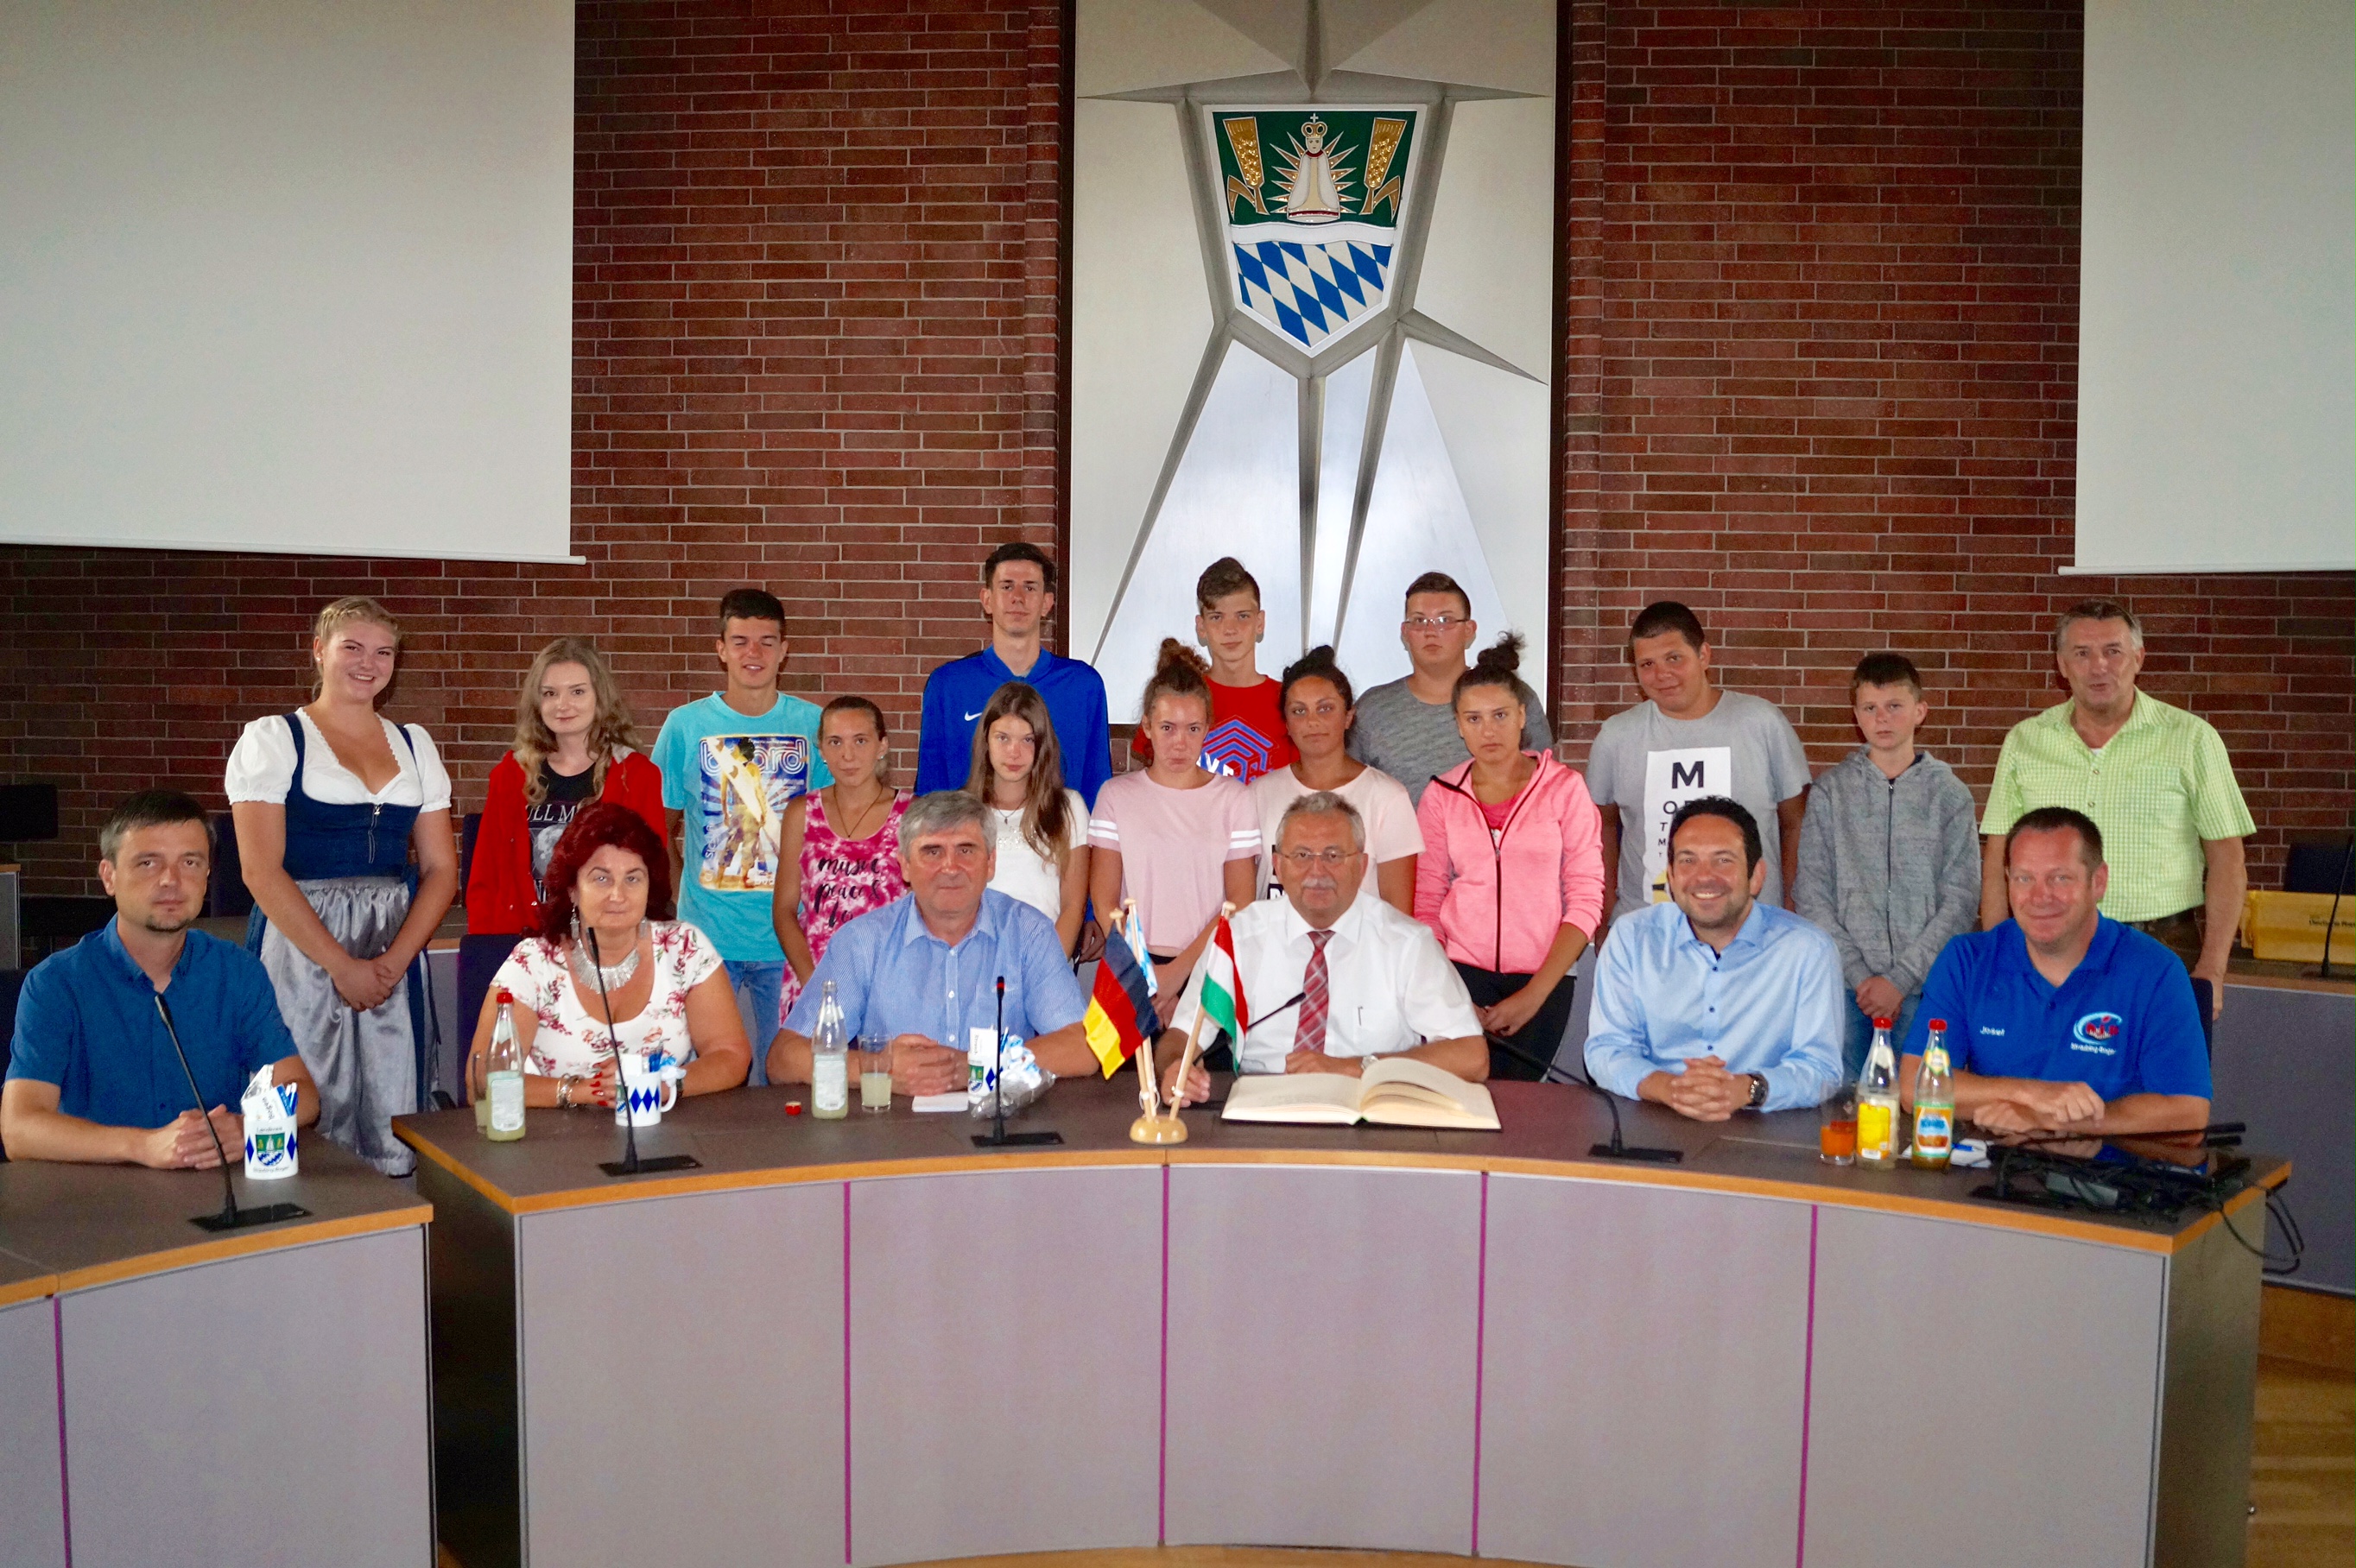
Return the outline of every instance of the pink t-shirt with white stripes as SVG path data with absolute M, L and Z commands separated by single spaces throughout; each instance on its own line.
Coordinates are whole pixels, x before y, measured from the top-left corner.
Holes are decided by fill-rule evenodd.
M 1137 900 L 1151 949 L 1167 955 L 1183 949 L 1216 914 L 1225 895 L 1223 867 L 1231 860 L 1256 860 L 1262 843 L 1248 788 L 1236 778 L 1205 773 L 1203 784 L 1192 789 L 1171 788 L 1153 782 L 1146 771 L 1115 776 L 1103 786 L 1090 813 L 1089 839 L 1094 847 L 1121 853 L 1124 896 Z

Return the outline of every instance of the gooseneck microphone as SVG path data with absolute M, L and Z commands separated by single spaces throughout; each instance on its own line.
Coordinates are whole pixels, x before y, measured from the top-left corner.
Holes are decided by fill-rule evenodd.
M 970 1141 L 976 1147 L 996 1147 L 1059 1145 L 1064 1142 L 1061 1133 L 1051 1130 L 1037 1130 L 1010 1134 L 1006 1131 L 1003 1101 L 1003 1060 L 1005 1031 L 1003 1019 L 1006 982 L 1002 974 L 995 979 L 995 1061 L 993 1065 L 993 1129 L 988 1134 L 972 1134 Z
M 1541 1082 L 1547 1081 L 1546 1075 L 1554 1074 L 1558 1082 L 1582 1088 L 1602 1099 L 1611 1114 L 1612 1134 L 1608 1143 L 1597 1143 L 1590 1148 L 1590 1157 L 1655 1163 L 1676 1164 L 1682 1162 L 1682 1150 L 1624 1144 L 1622 1119 L 1617 1102 L 1619 1097 L 1585 1077 L 1570 1073 L 1549 1061 L 1543 1061 L 1495 1034 L 1484 1031 L 1485 1039 L 1494 1049 L 1541 1071 Z
M 667 1156 L 642 1161 L 635 1140 L 635 1115 L 623 1071 L 621 1049 L 615 1022 L 601 954 L 594 927 L 584 920 L 580 927 L 590 950 L 607 1029 L 610 1052 L 616 1071 L 616 1091 L 622 1109 L 626 1136 L 626 1157 L 620 1161 L 600 1162 L 600 1168 L 608 1177 L 699 1168 L 701 1162 L 690 1155 Z
M 198 1228 L 216 1232 L 253 1227 L 308 1215 L 308 1211 L 289 1201 L 240 1211 L 235 1200 L 233 1182 L 217 1126 L 212 1123 L 177 1030 L 167 1002 L 160 992 L 154 998 L 157 1013 L 182 1068 L 197 1114 L 204 1123 L 217 1151 L 224 1191 L 224 1208 L 218 1213 L 193 1217 L 190 1221 Z

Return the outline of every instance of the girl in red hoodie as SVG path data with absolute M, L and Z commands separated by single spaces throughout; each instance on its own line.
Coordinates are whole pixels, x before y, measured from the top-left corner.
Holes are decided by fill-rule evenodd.
M 1600 918 L 1603 880 L 1599 815 L 1581 776 L 1547 752 L 1523 752 L 1519 744 L 1527 714 L 1514 687 L 1524 639 L 1509 633 L 1459 677 L 1453 694 L 1456 723 L 1471 760 L 1433 777 L 1417 809 L 1424 847 L 1417 864 L 1416 916 L 1432 929 L 1465 982 L 1492 1045 L 1492 1077 L 1535 1080 L 1560 1046 L 1575 987 L 1569 975 Z
M 666 835 L 659 772 L 649 758 L 634 749 L 635 728 L 614 676 L 593 645 L 585 639 L 560 638 L 541 650 L 519 689 L 515 742 L 490 773 L 483 818 L 477 832 L 465 897 L 468 934 L 518 934 L 539 929 L 541 882 L 552 851 L 579 805 L 595 798 L 624 805 L 645 820 L 660 839 Z

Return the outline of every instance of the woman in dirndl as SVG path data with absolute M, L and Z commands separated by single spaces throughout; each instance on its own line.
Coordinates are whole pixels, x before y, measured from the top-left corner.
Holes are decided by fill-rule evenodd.
M 252 720 L 234 747 L 225 773 L 243 877 L 256 904 L 248 939 L 271 977 L 282 1015 L 320 1092 L 319 1131 L 389 1175 L 407 1175 L 415 1158 L 391 1134 L 391 1118 L 423 1109 L 426 998 L 423 955 L 459 885 L 448 776 L 429 737 L 417 725 L 397 726 L 376 712 L 395 672 L 402 635 L 391 614 L 369 598 L 344 598 L 321 612 L 311 646 L 318 679 L 315 700 L 296 711 Z

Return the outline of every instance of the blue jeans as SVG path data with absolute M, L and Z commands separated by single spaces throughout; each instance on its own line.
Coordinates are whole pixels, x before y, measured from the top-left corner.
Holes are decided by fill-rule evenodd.
M 1846 1081 L 1854 1082 L 1858 1078 L 1871 1045 L 1873 1033 L 1872 1019 L 1856 1004 L 1853 995 L 1846 1003 L 1847 1029 L 1843 1052 L 1843 1065 Z M 1892 1035 L 1893 1053 L 1901 1060 L 1905 1051 L 1906 1038 L 1921 997 L 1919 990 L 1904 998 L 1897 1016 Z
M 766 1085 L 766 1056 L 779 1029 L 779 1012 L 786 963 L 783 959 L 773 961 L 723 961 L 752 1052 L 752 1063 L 747 1083 L 754 1086 Z

